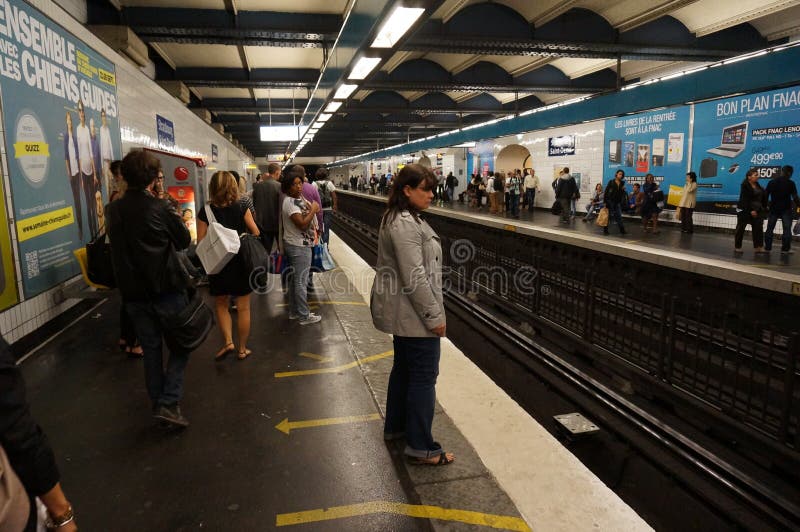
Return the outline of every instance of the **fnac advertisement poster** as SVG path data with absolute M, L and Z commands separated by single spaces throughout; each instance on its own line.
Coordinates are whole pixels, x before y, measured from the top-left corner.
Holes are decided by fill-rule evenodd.
M 646 174 L 650 173 L 654 175 L 656 182 L 661 183 L 662 190 L 667 194 L 670 185 L 683 187 L 686 177 L 686 154 L 690 119 L 690 107 L 681 106 L 652 112 L 635 114 L 605 120 L 605 148 L 603 182 L 604 186 L 613 178 L 617 170 L 624 170 L 629 193 L 633 183 L 643 183 Z
M 79 273 L 72 251 L 83 246 L 101 229 L 109 182 L 108 164 L 121 155 L 115 70 L 114 65 L 38 11 L 20 0 L 4 0 L 0 5 L 0 80 L 7 151 L 23 288 L 26 297 L 31 297 Z
M 695 105 L 692 166 L 698 176 L 698 208 L 705 211 L 734 214 L 742 183 L 748 170 L 753 167 L 759 171 L 762 186 L 766 186 L 767 180 L 779 175 L 781 166 L 788 164 L 796 165 L 800 160 L 800 86 L 712 101 Z

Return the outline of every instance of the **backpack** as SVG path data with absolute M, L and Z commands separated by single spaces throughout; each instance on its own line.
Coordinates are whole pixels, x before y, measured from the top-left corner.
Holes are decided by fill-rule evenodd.
M 504 184 L 503 180 L 499 178 L 495 178 L 494 185 L 494 191 L 498 192 L 504 190 Z
M 328 184 L 328 180 L 318 181 L 317 180 L 316 184 L 318 191 L 320 195 L 321 202 L 321 206 L 323 209 L 332 207 L 332 198 L 330 190 Z
M 458 178 L 454 176 L 453 179 L 453 187 L 455 187 L 459 186 L 459 182 Z

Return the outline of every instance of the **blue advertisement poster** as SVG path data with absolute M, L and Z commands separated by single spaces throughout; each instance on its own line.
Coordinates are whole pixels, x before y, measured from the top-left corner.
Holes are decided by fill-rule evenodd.
M 488 176 L 488 173 L 494 171 L 494 141 L 478 141 L 475 147 L 470 148 L 468 160 L 467 175 L 478 174 L 484 177 Z
M 21 0 L 6 0 L 0 4 L 0 79 L 6 147 L 24 295 L 31 297 L 79 273 L 79 267 L 72 253 L 104 228 L 103 210 L 109 186 L 109 162 L 120 157 L 121 150 L 114 65 L 38 11 Z
M 682 106 L 652 112 L 636 114 L 605 120 L 605 137 L 603 182 L 604 186 L 613 178 L 617 170 L 624 170 L 628 184 L 643 183 L 646 174 L 651 173 L 667 195 L 671 186 L 682 188 L 686 178 L 690 115 L 689 107 Z
M 800 162 L 800 86 L 712 101 L 695 105 L 692 166 L 698 176 L 698 208 L 707 212 L 734 213 L 742 181 L 750 168 L 758 169 L 764 187 L 767 180 L 779 175 L 780 167 L 787 164 L 797 166 Z

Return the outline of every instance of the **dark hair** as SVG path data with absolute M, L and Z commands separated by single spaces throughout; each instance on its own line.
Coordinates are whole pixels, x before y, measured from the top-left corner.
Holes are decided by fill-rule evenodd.
M 305 177 L 306 173 L 304 167 L 300 165 L 293 165 L 286 174 L 293 177 L 299 177 L 303 181 Z
M 568 174 L 570 173 L 570 171 L 568 167 L 564 167 L 562 171 L 563 173 Z
M 744 178 L 743 183 L 747 182 L 747 178 L 748 179 L 750 175 L 757 174 L 760 172 L 755 168 L 751 168 L 746 172 L 745 176 L 745 180 Z
M 640 183 L 635 183 L 632 185 L 635 189 L 637 187 L 641 188 L 641 187 Z
M 120 174 L 121 172 L 122 161 L 118 160 L 115 160 L 110 163 L 109 168 L 110 172 L 114 175 Z
M 121 170 L 123 177 L 127 184 L 129 189 L 138 190 L 143 190 L 150 186 L 156 179 L 161 168 L 160 161 L 152 153 L 141 150 L 136 150 L 128 153 L 123 159 L 121 163 Z
M 782 174 L 782 175 L 788 178 L 791 178 L 793 174 L 793 167 L 790 165 L 785 165 L 781 168 Z
M 237 185 L 240 178 L 240 176 L 237 171 L 233 170 L 229 170 L 228 172 L 236 179 Z
M 697 181 L 697 176 L 695 172 L 693 171 L 691 171 L 687 173 L 687 175 L 693 183 Z
M 274 174 L 276 170 L 280 170 L 280 165 L 277 165 L 279 164 L 272 162 L 274 163 L 270 163 L 267 167 L 267 173 L 271 175 L 272 174 Z
M 329 173 L 328 169 L 323 167 L 316 169 L 315 176 L 315 180 L 324 180 L 328 179 Z
M 292 186 L 295 179 L 298 178 L 303 182 L 304 172 L 298 175 L 297 173 L 293 171 L 295 167 L 293 167 L 290 171 L 285 173 L 280 180 L 281 190 L 285 195 L 289 195 L 289 192 Z
M 623 178 L 625 177 L 625 173 L 624 170 L 620 169 L 619 169 L 615 171 L 614 178 L 616 178 L 617 173 L 621 173 Z
M 419 222 L 417 209 L 410 203 L 404 192 L 404 188 L 408 186 L 412 188 L 422 188 L 425 190 L 431 190 L 438 184 L 437 180 L 431 169 L 418 164 L 407 164 L 395 177 L 389 195 L 387 202 L 387 208 L 381 220 L 381 226 L 391 222 L 401 211 L 408 210 L 414 217 Z

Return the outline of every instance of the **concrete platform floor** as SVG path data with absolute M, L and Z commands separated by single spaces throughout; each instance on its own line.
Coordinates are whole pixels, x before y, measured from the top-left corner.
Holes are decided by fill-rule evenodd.
M 402 458 L 402 443 L 386 444 L 382 438 L 382 410 L 391 359 L 391 338 L 372 328 L 368 307 L 351 289 L 332 286 L 325 273 L 317 278 L 316 309 L 325 318 L 318 324 L 304 327 L 288 320 L 283 293 L 278 288 L 252 299 L 251 357 L 239 362 L 233 354 L 219 364 L 212 357 L 223 341 L 216 327 L 203 347 L 193 353 L 188 366 L 182 408 L 192 425 L 185 431 L 164 429 L 152 420 L 144 387 L 142 360 L 130 359 L 118 350 L 118 299 L 105 300 L 23 363 L 33 412 L 52 442 L 62 474 L 62 484 L 74 506 L 81 531 L 269 530 L 286 527 L 301 530 L 475 530 L 491 528 L 529 530 L 516 509 L 451 420 L 438 409 L 434 433 L 459 459 L 447 468 L 409 466 Z

